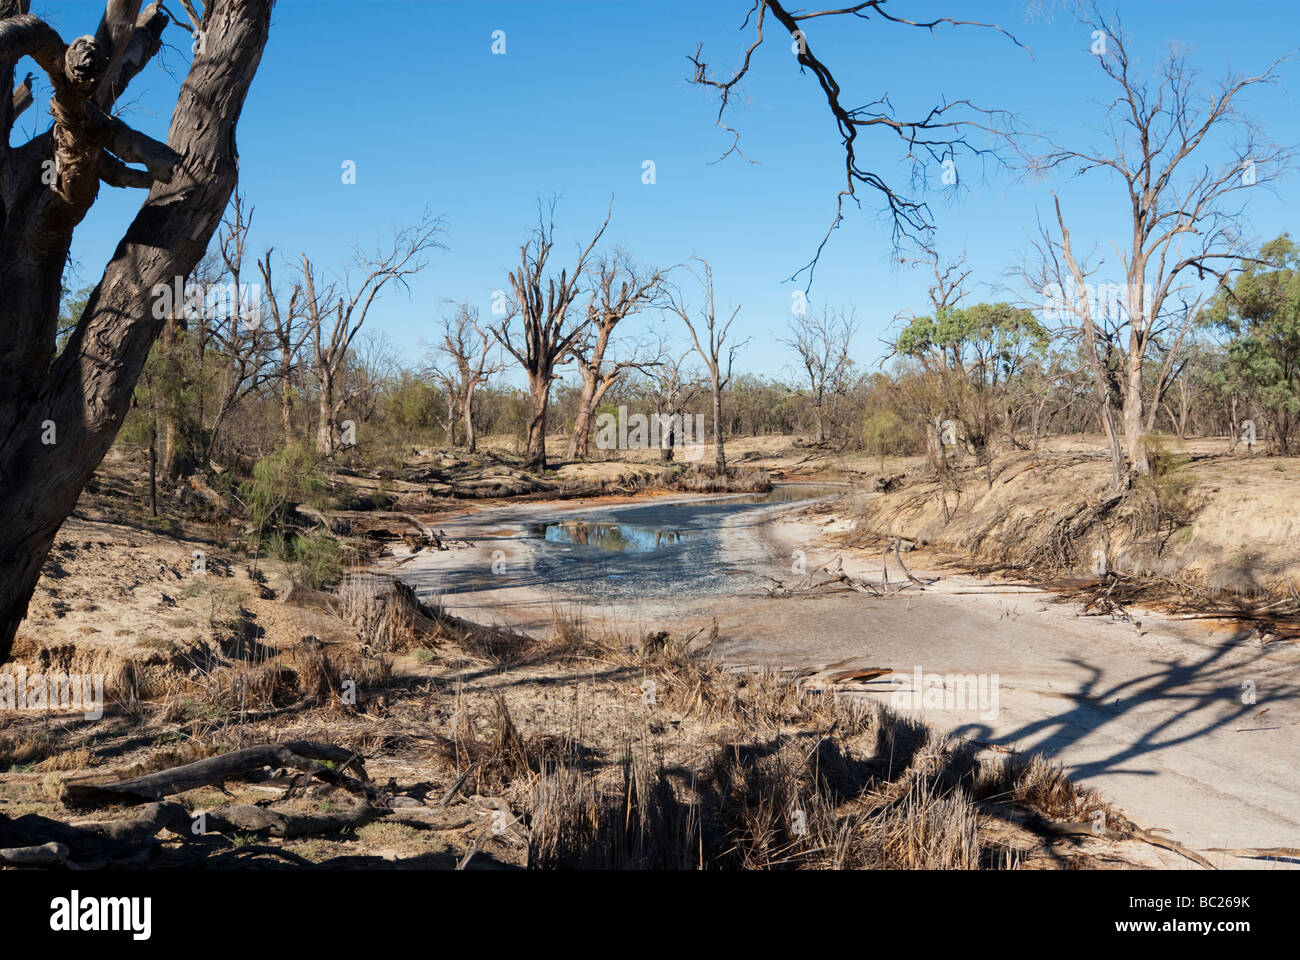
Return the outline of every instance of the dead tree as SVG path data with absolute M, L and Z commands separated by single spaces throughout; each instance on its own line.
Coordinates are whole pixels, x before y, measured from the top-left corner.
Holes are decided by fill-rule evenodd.
M 826 441 L 825 406 L 828 396 L 833 397 L 846 386 L 848 377 L 852 369 L 851 345 L 858 326 L 852 308 L 836 310 L 823 309 L 820 315 L 794 314 L 788 324 L 789 335 L 779 341 L 796 353 L 808 384 L 816 423 L 817 441 Z
M 426 215 L 416 226 L 400 230 L 390 247 L 368 256 L 358 252 L 354 264 L 365 276 L 355 288 L 344 285 L 344 292 L 339 295 L 333 285 L 318 291 L 314 267 L 304 253 L 303 258 L 303 301 L 309 327 L 313 361 L 311 371 L 316 380 L 319 415 L 316 442 L 316 452 L 326 456 L 333 455 L 339 441 L 338 419 L 348 400 L 340 388 L 346 360 L 353 341 L 360 332 L 377 297 L 391 281 L 406 287 L 406 278 L 424 268 L 426 252 L 440 246 L 437 238 L 442 229 L 440 220 Z
M 813 272 L 825 246 L 842 220 L 846 200 L 860 202 L 857 191 L 862 186 L 881 195 L 889 215 L 895 244 L 909 239 L 927 247 L 934 228 L 928 204 L 891 187 L 882 174 L 859 166 L 857 137 L 864 131 L 896 136 L 902 145 L 912 184 L 927 182 L 932 166 L 942 166 L 944 183 L 956 184 L 956 162 L 963 153 L 977 160 L 1001 162 L 996 148 L 972 145 L 968 135 L 980 132 L 990 135 L 992 144 L 1015 136 L 1013 119 L 1007 112 L 979 108 L 967 99 L 945 101 L 917 119 L 905 120 L 895 116 L 887 93 L 870 102 L 868 97 L 845 98 L 832 69 L 814 53 L 808 33 L 815 23 L 831 17 L 868 22 L 873 16 L 886 23 L 933 31 L 945 25 L 986 27 L 999 31 L 1020 46 L 1013 36 L 995 25 L 942 17 L 927 21 L 910 21 L 885 11 L 886 0 L 866 0 L 839 8 L 811 11 L 790 11 L 782 0 L 752 0 L 744 24 L 754 32 L 738 68 L 720 77 L 711 76 L 706 62 L 701 59 L 702 43 L 690 58 L 694 69 L 691 82 L 717 89 L 720 101 L 715 123 L 733 138 L 723 157 L 739 151 L 739 132 L 724 122 L 731 98 L 751 70 L 757 49 L 775 32 L 775 43 L 788 45 L 801 75 L 811 74 L 817 81 L 838 131 L 844 150 L 844 185 L 837 195 L 833 219 L 812 260 L 794 275 L 808 271 L 810 286 Z M 864 105 L 845 107 L 846 98 Z M 842 27 L 827 25 L 828 30 L 842 32 Z
M 445 367 L 434 364 L 426 371 L 427 375 L 437 386 L 441 392 L 445 408 L 445 416 L 436 417 L 443 428 L 448 446 L 454 448 L 457 443 L 456 433 L 457 413 L 458 375 L 454 368 Z
M 744 343 L 726 343 L 732 325 L 741 308 L 737 305 L 725 319 L 719 317 L 716 309 L 714 283 L 711 267 L 703 258 L 692 257 L 699 267 L 686 269 L 701 283 L 704 299 L 697 313 L 690 308 L 675 287 L 667 290 L 666 299 L 668 308 L 680 317 L 686 326 L 696 351 L 704 362 L 708 371 L 712 394 L 715 450 L 715 467 L 720 476 L 726 473 L 725 443 L 722 416 L 722 396 L 730 381 L 736 352 Z
M 625 360 L 616 360 L 606 367 L 606 359 L 614 330 L 624 319 L 647 307 L 654 305 L 660 296 L 664 275 L 660 270 L 641 272 L 624 253 L 617 251 L 596 266 L 596 277 L 587 310 L 588 323 L 584 336 L 572 349 L 583 384 L 573 430 L 566 454 L 567 459 L 586 458 L 588 454 L 590 427 L 595 411 L 610 388 L 627 369 L 646 369 L 655 362 L 638 359 L 635 351 Z
M 224 367 L 221 377 L 218 399 L 203 459 L 210 461 L 217 447 L 223 425 L 240 403 L 274 377 L 275 372 L 268 362 L 271 342 L 262 325 L 262 298 L 260 292 L 244 283 L 243 264 L 248 231 L 251 227 L 253 211 L 246 208 L 242 196 L 237 190 L 232 200 L 228 217 L 224 219 L 218 235 L 218 252 L 225 269 L 221 279 L 228 281 L 203 291 L 202 311 L 207 320 L 209 334 L 218 347 Z
M 268 248 L 263 258 L 257 262 L 263 279 L 265 303 L 267 307 L 268 333 L 274 344 L 276 369 L 275 377 L 280 393 L 281 417 L 284 443 L 288 446 L 293 440 L 293 391 L 301 366 L 302 352 L 311 333 L 311 327 L 302 311 L 303 287 L 296 283 L 283 310 L 280 297 L 276 291 L 273 278 L 272 249 Z
M 476 390 L 502 369 L 502 365 L 492 363 L 488 357 L 495 340 L 489 332 L 480 326 L 477 308 L 463 302 L 455 305 L 453 314 L 444 316 L 442 323 L 443 340 L 438 349 L 449 361 L 455 370 L 444 373 L 436 370 L 434 374 L 448 394 L 448 417 L 446 425 L 450 444 L 455 445 L 454 431 L 450 425 L 457 412 L 464 425 L 466 450 L 471 453 L 476 452 L 476 435 L 473 414 L 473 403 Z
M 554 246 L 554 201 L 545 216 L 539 211 L 538 225 L 520 249 L 520 267 L 507 275 L 514 296 L 509 311 L 490 331 L 524 369 L 528 382 L 529 400 L 526 459 L 529 469 L 546 470 L 545 438 L 551 385 L 555 378 L 555 368 L 567 359 L 574 345 L 585 331 L 587 317 L 571 315 L 571 306 L 578 296 L 590 263 L 592 252 L 608 227 L 609 213 L 589 243 L 579 253 L 572 272 L 562 267 L 558 277 L 547 274 L 547 265 Z
M 667 429 L 661 436 L 660 459 L 665 462 L 672 462 L 675 456 L 676 426 L 685 422 L 688 407 L 704 388 L 700 377 L 684 368 L 685 360 L 695 352 L 693 347 L 678 356 L 671 355 L 662 345 L 657 354 L 663 358 L 650 373 L 651 383 L 651 395 L 655 401 L 657 414 L 667 423 Z M 695 442 L 703 439 L 697 436 Z
M 1123 368 L 1119 375 L 1118 407 L 1104 414 L 1122 427 L 1123 457 L 1129 470 L 1142 475 L 1150 470 L 1144 440 L 1149 427 L 1145 376 L 1152 353 L 1163 341 L 1167 346 L 1156 383 L 1166 389 L 1197 309 L 1176 309 L 1173 303 L 1185 298 L 1195 305 L 1203 295 L 1198 286 L 1208 275 L 1221 283 L 1244 262 L 1238 244 L 1241 210 L 1238 192 L 1273 180 L 1290 164 L 1292 153 L 1264 141 L 1256 125 L 1236 112 L 1235 101 L 1243 91 L 1275 81 L 1279 60 L 1258 76 L 1230 76 L 1206 95 L 1197 90 L 1197 76 L 1184 53 L 1170 54 L 1150 83 L 1134 76 L 1118 19 L 1102 19 L 1094 10 L 1087 22 L 1103 43 L 1096 61 L 1116 89 L 1107 109 L 1107 146 L 1099 150 L 1058 148 L 1037 162 L 1041 169 L 1063 168 L 1075 177 L 1098 169 L 1113 175 L 1123 187 L 1123 207 L 1131 222 L 1131 240 L 1120 252 L 1124 284 L 1104 287 L 1115 291 L 1121 321 Z M 1090 299 L 1079 257 L 1071 243 L 1059 197 L 1054 199 L 1058 235 L 1052 239 L 1068 269 L 1069 286 L 1052 294 L 1073 313 L 1097 380 L 1095 386 L 1105 403 L 1113 403 L 1094 345 L 1101 334 L 1094 319 L 1098 304 L 1082 305 Z M 1233 140 L 1234 160 L 1217 167 L 1199 158 L 1225 137 Z M 1114 463 L 1115 483 L 1122 483 L 1126 464 Z
M 0 661 L 7 657 L 54 537 L 117 434 L 128 409 L 135 383 L 169 312 L 153 291 L 170 287 L 189 274 L 206 249 L 236 183 L 237 167 L 235 128 L 268 36 L 272 0 L 206 0 L 186 27 L 201 38 L 177 96 L 166 144 L 130 127 L 112 113 L 114 104 L 158 51 L 171 16 L 156 1 L 141 11 L 141 0 L 109 0 L 96 33 L 67 43 L 46 21 L 28 13 L 28 0 L 0 0 L 0 277 L 4 278 L 5 322 L 0 332 L 0 491 Z M 141 209 L 119 243 L 64 350 L 55 357 L 61 282 L 74 231 L 95 201 L 101 184 L 147 190 Z M 45 72 L 52 90 L 52 126 L 25 144 L 10 145 L 15 118 L 30 100 L 28 82 L 14 88 L 14 64 L 27 55 Z

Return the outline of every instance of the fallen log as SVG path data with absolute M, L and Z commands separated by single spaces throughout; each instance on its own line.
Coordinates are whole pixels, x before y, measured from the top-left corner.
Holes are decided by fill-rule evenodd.
M 914 576 L 902 561 L 900 553 L 900 546 L 901 538 L 895 536 L 892 549 L 895 560 L 909 581 L 914 585 L 923 589 L 929 584 L 936 582 L 937 578 L 924 582 Z M 887 562 L 887 550 L 886 555 L 886 564 Z
M 289 838 L 326 833 L 336 833 L 346 828 L 357 828 L 385 815 L 389 811 L 363 801 L 349 810 L 318 814 L 303 814 L 287 813 L 252 805 L 233 805 L 199 813 L 195 815 L 204 833 L 218 833 L 225 834 L 244 833 Z
M 66 863 L 70 850 L 64 845 L 54 841 L 36 846 L 9 848 L 0 848 L 0 864 L 16 866 L 46 866 Z
M 300 503 L 293 506 L 293 511 L 332 534 L 347 535 L 350 531 L 350 525 L 346 518 L 330 517 L 321 511 L 305 503 Z
M 440 551 L 443 547 L 441 539 L 433 529 L 413 515 L 409 514 L 405 514 L 401 517 L 419 531 L 423 539 Z
M 349 792 L 373 799 L 373 788 L 343 773 L 343 769 L 351 766 L 364 778 L 364 769 L 351 751 L 333 745 L 303 741 L 289 741 L 284 743 L 253 746 L 117 783 L 81 783 L 65 785 L 63 802 L 97 805 L 115 803 L 136 804 L 156 801 L 197 788 L 236 779 L 267 766 L 291 767 L 306 772 Z M 321 760 L 339 764 L 338 771 L 325 766 Z
M 182 832 L 191 821 L 190 814 L 182 804 L 174 802 L 156 802 L 144 807 L 139 815 L 131 819 L 108 821 L 87 821 L 75 822 L 70 825 L 73 829 L 88 831 L 111 840 L 134 844 L 139 844 L 155 836 L 164 827 L 178 833 Z

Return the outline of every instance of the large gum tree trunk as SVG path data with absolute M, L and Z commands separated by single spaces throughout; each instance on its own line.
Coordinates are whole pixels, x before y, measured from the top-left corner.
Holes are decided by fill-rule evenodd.
M 54 91 L 54 130 L 21 147 L 0 150 L 0 273 L 6 320 L 0 331 L 0 523 L 0 662 L 7 658 L 55 536 L 114 439 L 127 412 L 134 386 L 165 320 L 151 291 L 189 274 L 206 249 L 237 181 L 235 128 L 268 36 L 272 0 L 210 0 L 205 6 L 202 45 L 179 92 L 166 148 L 128 129 L 92 100 L 112 104 L 96 92 L 110 32 L 114 51 L 125 49 L 141 27 L 128 22 L 101 28 L 104 42 L 83 38 L 66 47 L 56 33 L 14 0 L 0 0 L 0 72 L 9 77 L 16 57 L 30 53 L 50 76 Z M 94 201 L 100 178 L 114 186 L 149 187 L 148 196 L 105 269 L 64 352 L 52 361 L 61 283 L 72 231 Z M 42 163 L 54 157 L 57 182 L 41 183 Z M 149 172 L 125 166 L 122 161 L 145 164 Z M 160 34 L 163 25 L 153 18 L 147 25 Z M 132 4 L 109 3 L 111 11 Z
M 316 452 L 323 456 L 330 456 L 334 453 L 336 433 L 332 382 L 326 379 L 322 381 L 320 394 L 318 400 L 318 419 L 316 443 Z
M 531 469 L 541 471 L 546 470 L 546 451 L 545 440 L 549 399 L 550 380 L 542 375 L 529 375 L 529 414 L 527 444 L 527 466 Z
M 1128 365 L 1123 411 L 1124 436 L 1128 462 L 1135 473 L 1144 474 L 1150 472 L 1145 441 L 1145 424 L 1143 414 L 1142 377 L 1143 373 L 1141 354 L 1131 356 Z
M 598 402 L 596 395 L 596 382 L 594 377 L 584 377 L 583 386 L 579 400 L 578 410 L 566 453 L 566 460 L 584 459 L 588 456 L 590 427 L 595 408 Z

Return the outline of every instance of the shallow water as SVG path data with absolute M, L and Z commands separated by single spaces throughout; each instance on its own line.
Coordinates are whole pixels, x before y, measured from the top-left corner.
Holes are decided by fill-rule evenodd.
M 526 536 L 541 542 L 533 560 L 532 580 L 574 595 L 612 601 L 672 595 L 737 594 L 769 583 L 762 572 L 729 565 L 722 546 L 722 530 L 746 526 L 750 512 L 758 522 L 759 507 L 805 502 L 840 495 L 844 488 L 826 485 L 783 484 L 764 494 L 716 497 L 672 503 L 643 503 L 600 508 L 552 520 L 540 519 L 526 527 Z
M 824 485 L 802 484 L 781 484 L 764 493 L 725 497 L 671 505 L 636 505 L 615 510 L 594 512 L 581 518 L 529 524 L 529 536 L 554 543 L 621 553 L 641 553 L 657 551 L 681 544 L 699 536 L 724 517 L 732 515 L 747 507 L 814 500 L 839 493 L 839 488 Z

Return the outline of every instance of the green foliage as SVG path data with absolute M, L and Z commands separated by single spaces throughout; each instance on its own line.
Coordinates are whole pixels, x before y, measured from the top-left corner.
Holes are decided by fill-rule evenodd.
M 337 582 L 342 577 L 343 561 L 343 549 L 338 540 L 324 531 L 319 530 L 297 537 L 293 542 L 293 557 L 297 566 L 299 582 L 312 589 L 321 589 Z
M 896 413 L 889 409 L 879 409 L 868 413 L 863 425 L 863 441 L 866 449 L 881 460 L 882 471 L 886 455 L 904 453 L 907 448 L 907 439 L 905 435 L 902 421 Z
M 382 394 L 377 419 L 381 422 L 392 424 L 395 428 L 408 435 L 414 435 L 429 432 L 438 427 L 438 412 L 444 401 L 439 392 L 432 384 L 409 371 L 402 371 L 393 384 Z
M 1300 418 L 1300 253 L 1287 233 L 1264 245 L 1258 256 L 1265 264 L 1249 263 L 1230 286 L 1221 286 L 1202 319 L 1230 335 L 1227 362 L 1213 374 L 1212 382 L 1221 395 L 1246 400 L 1269 417 L 1282 450 L 1289 450 L 1295 441 L 1295 427 Z
M 299 441 L 258 461 L 254 466 L 251 479 L 241 485 L 242 498 L 248 507 L 258 546 L 267 534 L 283 543 L 285 537 L 285 515 L 289 506 L 304 502 L 318 507 L 323 501 L 326 486 L 316 453 L 304 442 Z
M 941 367 L 964 372 L 976 380 L 978 386 L 991 386 L 1011 379 L 1020 373 L 1029 358 L 1045 356 L 1050 340 L 1049 335 L 1031 311 L 1000 302 L 976 304 L 968 308 L 954 308 L 943 311 L 936 317 L 925 316 L 913 319 L 900 333 L 894 344 L 896 354 L 920 360 L 927 368 Z
M 86 306 L 94 287 L 88 286 L 72 291 L 65 283 L 62 287 L 62 296 L 56 338 L 56 353 L 62 353 Z
M 329 505 L 329 497 L 319 458 L 305 442 L 296 442 L 260 460 L 254 465 L 251 478 L 240 486 L 242 498 L 247 505 L 254 528 L 252 546 L 256 549 L 294 564 L 298 581 L 314 590 L 326 587 L 341 578 L 345 549 L 338 539 L 322 528 L 296 536 L 286 525 L 290 508 L 297 504 L 304 504 L 320 509 Z
M 1143 441 L 1151 471 L 1135 479 L 1133 490 L 1139 509 L 1139 519 L 1156 534 L 1167 533 L 1192 522 L 1199 508 L 1195 494 L 1196 481 L 1188 467 L 1189 459 L 1170 450 L 1166 436 L 1158 432 L 1145 435 Z

